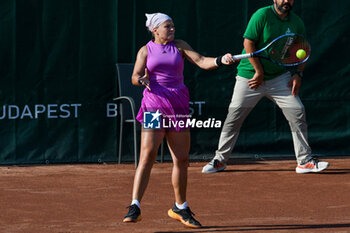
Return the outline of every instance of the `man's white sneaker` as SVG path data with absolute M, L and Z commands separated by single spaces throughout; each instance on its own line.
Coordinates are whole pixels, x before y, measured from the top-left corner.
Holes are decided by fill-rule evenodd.
M 296 173 L 304 173 L 315 172 L 319 172 L 325 169 L 329 166 L 329 163 L 327 162 L 321 162 L 314 158 L 312 159 L 306 163 L 301 165 L 298 165 L 296 168 Z
M 208 164 L 203 167 L 202 172 L 203 173 L 213 173 L 221 171 L 225 169 L 226 168 L 226 164 L 219 161 L 220 160 L 214 159 L 213 160 L 208 163 Z

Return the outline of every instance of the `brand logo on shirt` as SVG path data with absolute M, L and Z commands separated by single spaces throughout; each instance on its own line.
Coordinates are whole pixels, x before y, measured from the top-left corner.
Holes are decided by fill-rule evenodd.
M 168 52 L 164 51 L 161 53 L 164 54 Z
M 143 128 L 146 129 L 160 129 L 161 127 L 161 114 L 158 109 L 156 112 L 144 112 L 143 115 Z
M 287 29 L 285 34 L 287 34 L 291 33 L 291 31 L 289 27 L 288 29 Z

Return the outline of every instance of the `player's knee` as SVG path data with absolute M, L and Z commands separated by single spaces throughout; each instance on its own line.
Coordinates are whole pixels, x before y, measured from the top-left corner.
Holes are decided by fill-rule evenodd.
M 157 150 L 153 149 L 144 149 L 146 150 L 141 150 L 141 152 L 139 164 L 145 166 L 152 166 L 154 162 L 155 158 L 157 154 Z
M 184 166 L 188 166 L 189 161 L 188 156 L 180 156 L 182 157 L 177 157 L 174 161 L 174 165 L 176 165 L 180 167 Z

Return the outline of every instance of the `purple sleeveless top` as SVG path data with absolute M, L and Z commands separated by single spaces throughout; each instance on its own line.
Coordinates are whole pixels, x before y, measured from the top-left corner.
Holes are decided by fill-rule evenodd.
M 151 40 L 146 45 L 148 50 L 147 61 L 146 66 L 149 72 L 150 82 L 150 89 L 155 88 L 158 86 L 176 88 L 184 85 L 184 79 L 183 75 L 184 63 L 183 58 L 179 51 L 176 47 L 173 41 L 165 45 L 157 44 Z
M 188 90 L 184 83 L 183 71 L 184 67 L 184 62 L 181 54 L 175 45 L 173 41 L 165 45 L 157 44 L 150 40 L 147 44 L 147 58 L 146 67 L 149 73 L 149 77 L 151 92 L 146 87 L 143 93 L 143 98 L 141 103 L 141 107 L 137 116 L 137 121 L 143 122 L 143 112 L 153 112 L 160 111 L 165 119 L 173 121 L 180 121 L 188 117 L 182 117 L 189 114 L 189 95 Z M 180 131 L 184 129 L 177 126 L 166 129 L 167 130 L 173 130 Z

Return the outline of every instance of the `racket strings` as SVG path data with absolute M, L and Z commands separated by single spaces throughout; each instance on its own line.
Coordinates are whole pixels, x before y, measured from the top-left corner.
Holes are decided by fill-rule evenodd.
M 293 64 L 300 63 L 307 59 L 310 55 L 311 50 L 310 47 L 309 43 L 302 37 L 297 35 L 291 35 L 293 36 L 289 36 L 283 37 L 273 43 L 270 48 L 269 53 L 270 58 L 278 63 L 285 64 Z M 303 49 L 306 53 L 306 56 L 302 58 L 298 58 L 296 54 L 299 49 Z

